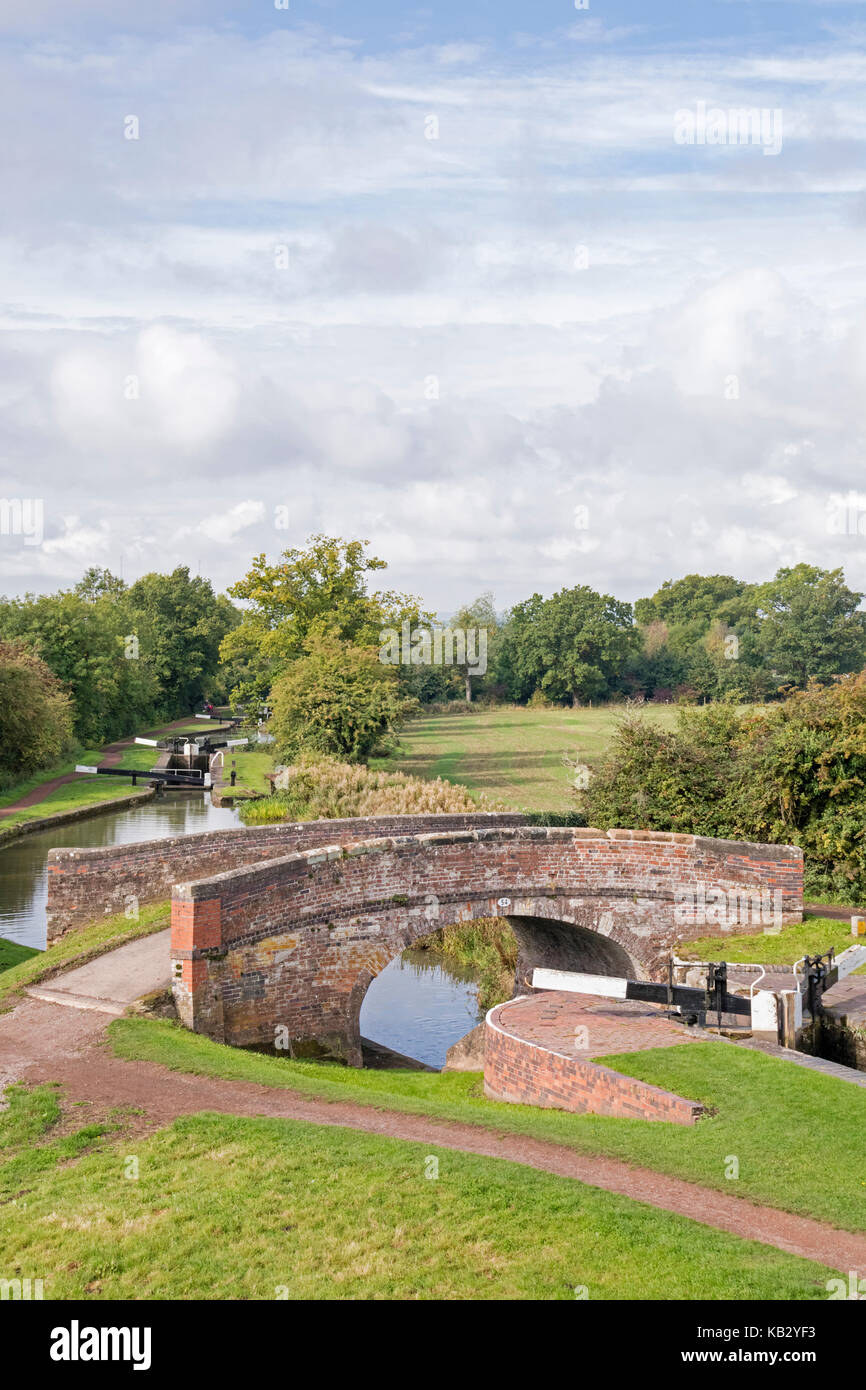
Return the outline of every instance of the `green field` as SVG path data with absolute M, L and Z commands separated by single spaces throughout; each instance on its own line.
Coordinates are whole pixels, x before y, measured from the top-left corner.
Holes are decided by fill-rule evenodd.
M 779 930 L 754 934 L 737 934 L 733 929 L 729 934 L 706 937 L 680 944 L 676 950 L 680 958 L 708 961 L 726 960 L 729 964 L 758 963 L 766 965 L 793 965 L 805 955 L 824 953 L 833 948 L 837 956 L 852 946 L 866 944 L 866 939 L 851 937 L 849 922 L 820 916 L 806 912 L 802 923 L 783 927 Z M 866 974 L 866 965 L 852 973 L 858 975 Z
M 46 1299 L 205 1299 L 542 1300 L 825 1299 L 832 1269 L 588 1186 L 509 1162 L 330 1126 L 205 1114 L 182 1119 L 148 1137 L 116 1139 L 125 1116 L 54 1139 L 50 1134 L 61 1113 L 52 1087 L 9 1089 L 10 1110 L 0 1115 L 0 1265 L 6 1278 L 43 1278 Z
M 255 750 L 253 751 L 225 750 L 223 761 L 223 770 L 224 784 L 222 790 L 229 797 L 235 792 L 239 797 L 269 795 L 271 788 L 265 774 L 274 770 L 274 759 L 271 752 Z M 234 790 L 230 785 L 230 772 L 234 761 L 236 772 L 236 781 Z
M 123 1017 L 109 1024 L 109 1039 L 119 1057 L 153 1062 L 180 1071 L 291 1089 L 308 1095 L 454 1120 L 559 1143 L 586 1154 L 605 1154 L 775 1207 L 822 1219 L 843 1229 L 866 1231 L 866 1180 L 862 1177 L 866 1091 L 842 1081 L 723 1041 L 694 1042 L 602 1059 L 607 1066 L 708 1106 L 709 1113 L 693 1126 L 580 1114 L 495 1102 L 484 1097 L 478 1073 L 359 1070 L 328 1062 L 298 1061 L 250 1052 L 220 1044 L 167 1021 Z M 728 1155 L 739 1156 L 739 1177 L 732 1182 L 725 1173 Z
M 398 755 L 369 762 L 371 767 L 464 784 L 474 795 L 482 794 L 513 809 L 533 811 L 573 811 L 572 775 L 562 761 L 563 753 L 592 767 L 598 762 L 625 711 L 624 707 L 533 709 L 503 705 L 472 714 L 444 714 L 413 719 L 401 732 Z M 679 708 L 671 705 L 643 705 L 647 717 L 666 727 L 674 726 Z

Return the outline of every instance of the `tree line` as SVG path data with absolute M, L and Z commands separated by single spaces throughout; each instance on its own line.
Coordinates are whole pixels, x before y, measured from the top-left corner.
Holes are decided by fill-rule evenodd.
M 74 588 L 49 595 L 0 599 L 0 695 L 7 712 L 0 717 L 0 782 L 54 762 L 72 743 L 92 747 L 188 713 L 206 696 L 237 706 L 271 700 L 278 753 L 288 757 L 304 749 L 361 761 L 386 742 L 404 719 L 430 704 L 477 700 L 576 705 L 629 698 L 738 704 L 770 701 L 783 691 L 833 679 L 866 666 L 866 616 L 858 609 L 863 596 L 847 587 L 842 570 L 799 564 L 758 585 L 723 575 L 691 575 L 667 582 L 634 605 L 580 584 L 545 597 L 537 593 L 501 614 L 489 592 L 464 605 L 447 623 L 448 630 L 483 635 L 483 663 L 478 640 L 450 645 L 448 661 L 431 660 L 429 633 L 438 624 L 418 597 L 375 587 L 375 576 L 388 567 L 363 541 L 316 535 L 272 561 L 260 554 L 225 596 L 184 567 L 126 584 L 105 569 L 90 568 Z M 21 724 L 28 710 L 37 711 L 44 738 L 25 755 Z
M 0 599 L 0 785 L 8 785 L 66 758 L 75 748 L 92 748 L 186 714 L 207 694 L 227 695 L 227 688 L 220 689 L 220 643 L 241 617 L 228 598 L 217 596 L 208 580 L 191 576 L 184 566 L 168 574 L 151 573 L 128 585 L 107 570 L 92 567 L 73 588 L 53 594 Z

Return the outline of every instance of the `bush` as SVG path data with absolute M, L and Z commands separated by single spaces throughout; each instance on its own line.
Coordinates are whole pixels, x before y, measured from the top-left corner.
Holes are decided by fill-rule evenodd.
M 394 669 L 381 663 L 375 649 L 357 646 L 333 637 L 317 637 L 308 643 L 305 655 L 296 659 L 274 685 L 272 693 L 273 714 L 270 726 L 278 757 L 291 758 L 304 749 L 359 762 L 374 752 L 417 706 L 417 702 L 402 695 Z
M 0 786 L 7 787 L 57 763 L 74 748 L 72 704 L 62 684 L 43 661 L 21 642 L 0 640 Z
M 814 683 L 770 707 L 743 711 L 723 704 L 681 711 L 676 732 L 659 731 L 634 714 L 622 723 L 581 804 L 591 824 L 680 831 L 761 842 L 796 844 L 804 850 L 808 890 L 860 898 L 866 890 L 866 672 L 823 686 Z

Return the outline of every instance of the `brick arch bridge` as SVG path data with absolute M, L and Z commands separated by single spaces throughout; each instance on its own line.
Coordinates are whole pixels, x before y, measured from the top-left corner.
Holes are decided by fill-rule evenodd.
M 192 1029 L 233 1045 L 274 1044 L 278 1027 L 293 1056 L 328 1054 L 361 1065 L 359 1015 L 369 983 L 403 949 L 438 926 L 479 917 L 507 917 L 520 943 L 516 988 L 521 993 L 534 966 L 660 978 L 675 942 L 706 934 L 702 901 L 772 894 L 784 922 L 802 919 L 802 853 L 794 847 L 757 845 L 661 832 L 544 828 L 465 817 L 483 827 L 363 839 L 309 849 L 235 868 L 174 887 L 172 906 L 173 989 L 181 1020 Z

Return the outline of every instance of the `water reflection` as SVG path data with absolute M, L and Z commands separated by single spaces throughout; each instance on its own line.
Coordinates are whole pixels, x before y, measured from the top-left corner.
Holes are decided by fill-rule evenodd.
M 0 936 L 41 949 L 46 945 L 45 907 L 47 892 L 46 860 L 49 848 L 104 847 L 236 827 L 241 823 L 233 808 L 213 806 L 209 796 L 186 793 L 169 793 L 164 797 L 156 798 L 121 811 L 102 814 L 33 834 L 0 849 Z
M 363 1002 L 360 1018 L 361 1035 L 439 1069 L 445 1064 L 447 1049 L 476 1025 L 483 1015 L 479 1009 L 475 971 L 450 961 L 434 951 L 410 950 L 391 962 L 372 983 Z

